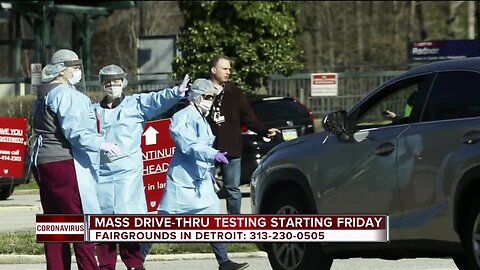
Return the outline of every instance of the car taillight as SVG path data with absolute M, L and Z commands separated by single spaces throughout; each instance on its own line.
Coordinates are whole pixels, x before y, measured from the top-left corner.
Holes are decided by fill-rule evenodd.
M 242 133 L 246 133 L 249 129 L 248 128 L 245 124 L 242 123 L 240 127 L 240 129 Z
M 241 133 L 244 134 L 251 135 L 255 135 L 256 133 L 250 130 L 249 129 L 246 125 L 242 123 L 240 127 Z
M 295 102 L 296 102 L 300 105 L 307 111 L 309 116 L 312 120 L 312 121 L 315 120 L 316 116 L 315 118 L 315 114 L 302 103 L 296 99 L 295 98 Z

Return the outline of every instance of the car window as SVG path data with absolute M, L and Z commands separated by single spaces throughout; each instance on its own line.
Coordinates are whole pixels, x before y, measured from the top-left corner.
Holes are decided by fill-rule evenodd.
M 359 109 L 359 116 L 356 121 L 356 129 L 360 129 L 390 125 L 410 123 L 416 122 L 417 117 L 414 117 L 421 111 L 423 95 L 424 92 L 428 91 L 428 84 L 425 76 L 420 76 L 418 77 L 399 82 L 380 91 L 367 102 Z
M 475 117 L 480 116 L 480 93 L 479 89 L 480 81 L 480 74 L 475 72 L 465 71 L 456 71 L 454 72 L 447 72 L 439 73 L 436 77 L 431 91 L 422 117 L 422 121 L 431 121 L 461 118 Z
M 309 112 L 299 103 L 289 99 L 281 99 L 283 100 L 260 101 L 256 102 L 252 102 L 251 104 L 256 116 L 262 121 L 266 122 L 270 121 L 274 121 L 286 119 L 300 119 L 304 118 L 309 117 Z

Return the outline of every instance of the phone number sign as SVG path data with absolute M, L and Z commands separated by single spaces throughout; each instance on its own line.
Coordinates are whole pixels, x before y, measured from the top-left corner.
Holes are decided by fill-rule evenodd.
M 0 117 L 0 177 L 9 177 L 22 178 L 24 175 L 24 170 L 27 145 L 27 118 Z

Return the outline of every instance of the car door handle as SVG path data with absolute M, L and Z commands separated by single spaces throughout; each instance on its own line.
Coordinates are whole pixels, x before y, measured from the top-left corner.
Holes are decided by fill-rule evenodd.
M 374 150 L 374 154 L 382 156 L 386 156 L 392 153 L 395 149 L 395 145 L 389 142 L 385 143 L 384 143 L 379 146 Z
M 465 133 L 460 139 L 461 142 L 468 144 L 474 144 L 480 141 L 480 131 L 476 130 L 472 130 Z

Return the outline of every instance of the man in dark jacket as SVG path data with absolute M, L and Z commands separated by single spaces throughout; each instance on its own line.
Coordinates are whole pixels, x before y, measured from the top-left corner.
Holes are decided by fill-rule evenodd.
M 241 192 L 239 188 L 241 172 L 242 139 L 240 127 L 242 122 L 251 130 L 262 136 L 268 137 L 272 137 L 281 132 L 275 128 L 269 129 L 257 119 L 247 99 L 240 88 L 228 82 L 231 72 L 231 66 L 229 58 L 223 55 L 219 55 L 212 58 L 210 62 L 210 80 L 218 87 L 218 91 L 208 118 L 208 121 L 216 138 L 214 147 L 222 152 L 227 152 L 229 163 L 220 165 L 224 183 L 227 193 L 227 212 L 230 214 L 240 214 L 241 204 Z

